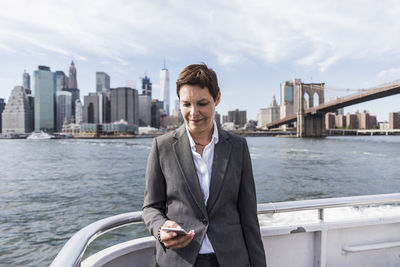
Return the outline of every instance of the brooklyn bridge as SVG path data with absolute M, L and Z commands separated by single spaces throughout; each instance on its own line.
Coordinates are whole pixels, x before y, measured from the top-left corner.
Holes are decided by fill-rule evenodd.
M 269 129 L 294 122 L 296 122 L 297 133 L 297 137 L 318 137 L 323 136 L 325 124 L 325 114 L 329 112 L 334 112 L 339 109 L 345 107 L 393 95 L 400 93 L 400 82 L 399 80 L 380 86 L 369 89 L 360 90 L 360 93 L 355 94 L 339 98 L 325 103 L 324 100 L 324 83 L 302 83 L 298 80 L 294 80 L 293 87 L 296 88 L 292 96 L 293 102 L 291 113 L 292 114 L 268 124 L 265 126 Z M 314 106 L 313 97 L 316 93 L 319 97 L 319 105 Z M 307 102 L 305 98 L 307 94 L 309 97 L 309 107 L 305 107 Z

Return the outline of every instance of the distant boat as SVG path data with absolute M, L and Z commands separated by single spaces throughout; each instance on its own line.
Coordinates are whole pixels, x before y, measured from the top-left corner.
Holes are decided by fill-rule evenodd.
M 30 134 L 27 138 L 28 139 L 38 140 L 51 139 L 55 138 L 54 136 L 46 133 L 42 131 L 40 133 L 34 132 Z

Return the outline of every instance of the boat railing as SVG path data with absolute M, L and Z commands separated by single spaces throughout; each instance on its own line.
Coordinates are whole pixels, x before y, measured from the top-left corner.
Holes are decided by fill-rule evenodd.
M 64 267 L 80 267 L 83 255 L 90 243 L 98 237 L 107 232 L 123 226 L 142 222 L 142 211 L 133 212 L 125 213 L 110 217 L 97 221 L 85 227 L 73 235 L 67 242 L 58 254 L 50 266 L 55 267 L 63 266 Z M 318 210 L 318 217 L 322 223 L 324 219 L 324 210 L 330 208 L 334 208 L 354 206 L 361 206 L 376 205 L 400 203 L 400 193 L 392 194 L 366 195 L 360 196 L 344 197 L 304 200 L 257 204 L 258 214 L 268 214 L 299 211 L 310 210 Z

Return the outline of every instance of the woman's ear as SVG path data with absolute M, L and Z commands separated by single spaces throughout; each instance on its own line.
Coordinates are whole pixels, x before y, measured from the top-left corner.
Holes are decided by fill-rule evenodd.
M 215 101 L 215 106 L 217 106 L 219 104 L 220 100 L 221 93 L 219 91 L 217 97 Z

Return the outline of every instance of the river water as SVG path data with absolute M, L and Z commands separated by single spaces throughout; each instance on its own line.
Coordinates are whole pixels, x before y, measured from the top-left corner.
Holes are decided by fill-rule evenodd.
M 140 210 L 143 200 L 145 166 L 153 139 L 97 140 L 69 140 L 0 140 L 0 266 L 48 266 L 57 253 L 72 234 L 90 223 L 103 218 L 121 213 Z M 251 137 L 247 138 L 252 158 L 258 203 L 318 198 L 400 192 L 400 136 L 379 136 L 351 137 L 332 137 L 316 139 L 279 138 L 271 137 Z M 89 248 L 88 255 L 118 241 L 149 235 L 143 226 L 130 226 L 99 238 Z

